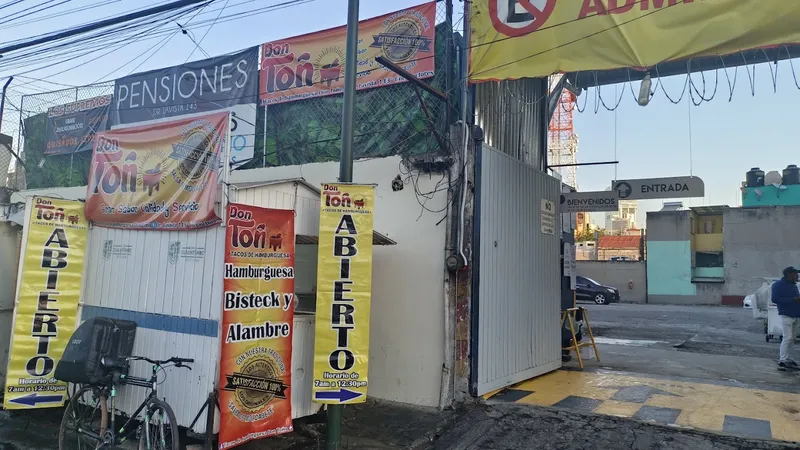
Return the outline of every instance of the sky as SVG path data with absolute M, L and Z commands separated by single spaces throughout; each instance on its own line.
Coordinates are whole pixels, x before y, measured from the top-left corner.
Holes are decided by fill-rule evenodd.
M 715 98 L 698 106 L 690 105 L 688 92 L 678 105 L 667 99 L 660 86 L 648 107 L 638 106 L 627 85 L 616 87 L 625 91 L 618 108 L 612 112 L 597 103 L 595 90 L 586 91 L 578 99 L 578 105 L 584 112 L 575 114 L 575 130 L 579 137 L 578 162 L 619 160 L 618 166 L 598 166 L 579 168 L 576 175 L 580 191 L 604 190 L 614 178 L 622 179 L 697 175 L 705 181 L 706 197 L 701 199 L 683 199 L 686 206 L 715 205 L 739 206 L 739 186 L 749 168 L 757 166 L 765 170 L 782 170 L 787 164 L 800 164 L 800 155 L 793 154 L 800 134 L 793 107 L 800 95 L 800 61 L 795 63 L 796 79 L 787 60 L 776 65 L 758 65 L 755 70 L 753 96 L 750 79 L 744 68 L 738 68 L 732 99 L 724 71 L 705 73 L 706 99 L 717 87 Z M 0 62 L 0 79 L 31 68 L 44 67 L 24 75 L 46 80 L 23 86 L 29 79 L 18 78 L 11 86 L 14 94 L 63 88 L 60 84 L 83 85 L 102 78 L 111 80 L 128 74 L 182 63 L 191 55 L 190 60 L 205 59 L 189 36 L 177 33 L 161 47 L 164 41 L 143 36 L 123 48 L 92 62 L 85 62 L 99 55 L 94 54 L 58 65 L 45 60 L 23 69 L 5 70 Z M 346 24 L 347 0 L 310 0 L 261 14 L 247 13 L 233 20 L 191 30 L 193 39 L 201 42 L 201 49 L 213 56 L 274 40 Z M 105 6 L 70 15 L 13 26 L 25 19 L 0 25 L 0 42 L 10 41 L 129 11 L 135 2 L 137 8 L 163 3 L 167 0 L 74 0 L 51 11 L 101 3 Z M 282 3 L 287 0 L 217 0 L 195 17 L 193 21 L 212 20 L 221 12 L 223 16 Z M 361 0 L 360 18 L 365 19 L 418 4 L 423 0 Z M 666 91 L 675 101 L 679 98 L 686 80 L 686 75 L 661 80 Z M 638 225 L 644 225 L 646 210 L 660 210 L 661 201 L 640 202 Z M 607 107 L 615 105 L 615 85 L 601 88 L 602 97 Z M 697 91 L 704 91 L 701 74 L 692 76 Z M 18 6 L 29 7 L 45 0 L 25 0 Z M 11 7 L 0 11 L 0 22 L 15 9 Z M 462 2 L 455 1 L 456 17 L 461 17 Z M 777 93 L 773 92 L 773 76 L 777 73 Z M 603 224 L 601 215 L 593 214 L 593 221 Z M 734 69 L 728 69 L 728 75 L 733 83 Z M 638 93 L 639 86 L 636 82 L 632 88 Z

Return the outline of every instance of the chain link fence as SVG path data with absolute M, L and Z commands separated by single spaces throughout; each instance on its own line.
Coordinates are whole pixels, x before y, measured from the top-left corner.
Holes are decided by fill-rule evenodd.
M 90 162 L 92 154 L 88 151 L 55 155 L 46 155 L 47 114 L 48 108 L 113 93 L 113 83 L 105 83 L 23 96 L 18 113 L 19 126 L 21 133 L 16 145 L 17 151 L 22 162 L 17 160 L 12 163 L 12 174 L 9 178 L 9 187 L 16 190 L 80 186 L 87 185 Z
M 399 155 L 408 156 L 446 151 L 439 147 L 434 131 L 448 143 L 447 103 L 420 89 L 425 108 L 421 104 L 413 84 L 406 82 L 390 86 L 359 91 L 356 96 L 354 142 L 353 154 L 356 159 Z M 11 108 L 7 106 L 2 123 L 2 132 L 14 137 L 14 150 L 23 162 L 2 160 L 4 155 L 0 152 L 0 167 L 10 167 L 7 186 L 15 190 L 79 186 L 87 184 L 92 151 L 58 155 L 45 155 L 47 116 L 48 108 L 103 95 L 113 94 L 113 82 L 43 93 L 25 95 Z M 341 146 L 342 94 L 258 107 L 256 120 L 255 157 L 236 170 L 339 160 Z M 457 64 L 452 18 L 448 18 L 444 1 L 438 1 L 435 51 L 435 76 L 426 81 L 450 97 L 452 111 L 458 96 L 455 87 Z

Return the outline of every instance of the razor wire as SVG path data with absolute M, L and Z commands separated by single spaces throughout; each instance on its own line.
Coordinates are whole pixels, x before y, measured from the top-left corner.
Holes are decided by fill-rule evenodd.
M 394 155 L 408 156 L 447 151 L 439 148 L 436 133 L 447 142 L 447 103 L 420 89 L 425 108 L 421 104 L 414 85 L 408 81 L 393 85 L 358 91 L 356 95 L 353 153 L 356 159 L 382 157 Z M 14 108 L 7 102 L 2 124 L 3 133 L 11 135 L 14 140 L 13 147 L 23 162 L 24 166 L 9 154 L 3 166 L 4 153 L 0 152 L 0 167 L 10 167 L 7 186 L 14 190 L 83 186 L 87 184 L 92 152 L 88 151 L 58 155 L 45 155 L 47 111 L 52 107 L 103 95 L 113 94 L 114 82 L 105 83 L 25 95 L 13 99 Z M 341 149 L 342 94 L 257 107 L 254 158 L 239 166 L 237 170 L 276 166 L 338 161 Z M 423 81 L 448 94 L 453 110 L 458 99 L 458 91 L 452 87 L 459 76 L 456 60 L 455 34 L 448 19 L 444 2 L 438 2 L 434 49 L 435 75 Z M 446 69 L 448 62 L 452 70 Z

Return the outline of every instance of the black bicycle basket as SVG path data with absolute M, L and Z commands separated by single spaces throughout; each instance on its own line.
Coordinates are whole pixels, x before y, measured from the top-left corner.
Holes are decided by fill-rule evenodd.
M 105 317 L 93 317 L 83 322 L 72 335 L 56 368 L 54 377 L 59 380 L 72 383 L 91 384 L 97 384 L 106 379 L 107 373 L 101 365 L 101 360 L 104 356 L 117 359 L 131 356 L 134 344 L 137 324 L 132 321 L 112 319 Z

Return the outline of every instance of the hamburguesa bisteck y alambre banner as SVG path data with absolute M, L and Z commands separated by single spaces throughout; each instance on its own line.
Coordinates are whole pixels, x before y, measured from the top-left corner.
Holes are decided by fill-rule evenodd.
M 87 219 L 105 227 L 159 230 L 180 230 L 206 227 L 221 223 L 214 210 L 217 194 L 220 169 L 229 125 L 229 112 L 222 112 L 202 116 L 98 133 L 95 141 L 89 176 L 89 185 L 85 207 Z
M 291 393 L 292 342 L 294 307 L 294 266 L 295 250 L 294 211 L 269 209 L 239 204 L 230 204 L 227 212 L 226 245 L 224 260 L 224 286 L 220 372 L 220 422 L 219 449 L 228 449 L 252 440 L 292 432 Z

